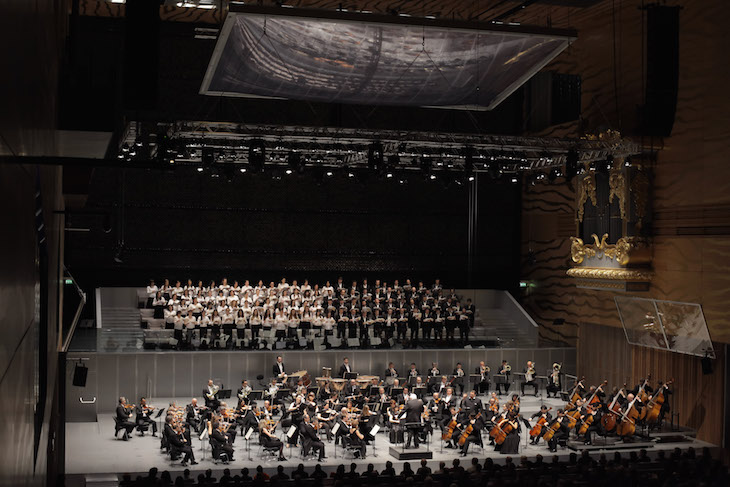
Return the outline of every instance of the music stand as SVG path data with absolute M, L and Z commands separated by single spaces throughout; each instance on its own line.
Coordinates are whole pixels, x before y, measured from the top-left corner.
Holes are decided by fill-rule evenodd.
M 227 399 L 231 398 L 232 392 L 232 390 L 230 389 L 221 389 L 219 392 L 219 399 Z
M 369 392 L 369 396 L 377 395 L 379 390 L 379 386 L 375 386 L 371 385 L 370 388 Z
M 420 386 L 422 387 L 415 387 L 413 390 L 413 391 L 419 399 L 422 399 L 425 394 L 427 390 L 428 389 L 424 386 Z
M 392 387 L 390 396 L 392 400 L 394 397 L 397 398 L 397 396 L 403 393 L 403 388 L 401 387 L 397 387 L 399 388 L 393 388 Z
M 291 391 L 288 389 L 279 389 L 276 394 L 274 400 L 283 403 L 283 399 L 291 395 Z
M 248 398 L 252 401 L 254 401 L 261 400 L 263 397 L 264 391 L 262 390 L 252 390 L 249 394 Z
M 349 380 L 353 379 L 357 379 L 358 375 L 357 373 L 351 372 L 349 373 L 345 373 L 344 379 Z

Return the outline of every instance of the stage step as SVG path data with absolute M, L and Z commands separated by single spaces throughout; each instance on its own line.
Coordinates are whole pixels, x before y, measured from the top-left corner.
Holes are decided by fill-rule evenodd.
M 424 459 L 428 460 L 433 458 L 433 452 L 422 447 L 404 450 L 400 448 L 390 447 L 389 450 L 389 454 L 393 457 L 398 460 L 417 460 Z

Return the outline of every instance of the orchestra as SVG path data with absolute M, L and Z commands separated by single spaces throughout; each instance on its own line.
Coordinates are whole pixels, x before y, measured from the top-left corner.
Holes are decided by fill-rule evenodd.
M 172 403 L 167 410 L 161 444 L 182 458 L 183 463 L 195 463 L 191 441 L 191 431 L 203 439 L 206 432 L 214 452 L 233 462 L 236 433 L 248 438 L 253 431 L 259 431 L 259 444 L 283 457 L 283 447 L 301 447 L 305 455 L 313 451 L 320 461 L 325 458 L 326 441 L 347 448 L 359 458 L 366 458 L 367 447 L 374 444 L 377 433 L 382 427 L 390 444 L 417 449 L 425 442 L 436 441 L 442 448 L 455 449 L 465 457 L 474 443 L 483 447 L 486 441 L 500 453 L 517 454 L 523 432 L 531 447 L 545 444 L 552 453 L 569 440 L 591 445 L 596 436 L 612 436 L 629 443 L 647 427 L 649 431 L 660 426 L 669 408 L 672 380 L 652 384 L 649 376 L 633 387 L 615 387 L 606 395 L 607 382 L 590 386 L 584 379 L 576 380 L 571 392 L 559 390 L 566 404 L 542 404 L 537 412 L 522 415 L 520 394 L 513 394 L 508 402 L 500 404 L 500 393 L 488 390 L 490 368 L 485 360 L 480 360 L 471 377 L 467 376 L 461 363 L 457 363 L 451 375 L 442 375 L 436 363 L 431 363 L 422 377 L 416 363 L 410 363 L 403 378 L 393 362 L 388 362 L 384 377 L 360 375 L 347 357 L 343 358 L 339 377 L 316 377 L 316 387 L 304 386 L 311 383 L 307 371 L 287 373 L 280 355 L 273 365 L 270 390 L 254 391 L 247 379 L 241 380 L 236 408 L 228 407 L 220 385 L 209 379 L 203 391 L 206 406 L 200 406 L 196 397 L 183 408 Z M 115 419 L 127 440 L 134 427 L 152 427 L 153 436 L 158 430 L 150 415 L 154 410 L 143 396 L 136 407 L 120 396 Z M 533 384 L 538 389 L 535 361 L 527 361 L 522 386 Z M 555 363 L 544 387 L 552 392 L 560 380 L 561 364 Z M 505 359 L 497 370 L 506 377 L 512 369 Z M 424 379 L 436 385 L 429 394 Z M 442 437 L 430 440 L 436 430 Z M 276 400 L 287 401 L 280 409 Z M 460 386 L 459 394 L 455 394 L 454 386 Z M 280 423 L 282 436 L 275 430 Z

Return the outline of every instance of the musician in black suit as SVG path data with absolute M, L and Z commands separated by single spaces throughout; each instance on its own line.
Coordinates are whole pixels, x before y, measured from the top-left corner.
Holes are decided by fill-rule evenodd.
M 242 383 L 241 388 L 239 388 L 237 392 L 238 401 L 238 408 L 243 404 L 247 405 L 251 403 L 247 396 L 251 393 L 252 389 L 248 384 L 247 380 L 243 380 Z
M 220 402 L 217 397 L 219 391 L 219 387 L 213 383 L 213 379 L 209 379 L 206 389 L 205 396 L 206 407 L 207 407 L 213 411 L 215 411 L 220 407 Z
M 466 429 L 468 426 L 472 426 L 471 433 L 467 436 L 464 444 L 461 448 L 461 456 L 467 456 L 469 447 L 471 443 L 482 445 L 481 431 L 484 427 L 484 423 L 481 417 L 473 413 L 460 425 L 460 430 Z
M 551 452 L 556 452 L 559 439 L 568 438 L 570 433 L 570 430 L 568 426 L 568 422 L 564 420 L 565 416 L 564 410 L 558 410 L 556 418 L 548 425 L 548 429 L 552 428 L 555 422 L 561 423 L 560 428 L 555 432 L 553 436 L 548 442 L 548 447 Z
M 116 416 L 119 426 L 124 428 L 125 432 L 123 438 L 126 442 L 130 437 L 130 433 L 132 432 L 136 425 L 131 419 L 132 415 L 131 408 L 127 406 L 126 399 L 127 398 L 121 397 L 119 399 L 119 403 L 116 409 Z
M 427 406 L 429 413 L 430 418 L 436 421 L 437 424 L 440 425 L 443 431 L 443 423 L 444 415 L 446 410 L 445 403 L 441 398 L 439 393 L 435 392 L 432 397 Z
M 504 376 L 504 382 L 496 382 L 495 387 L 498 395 L 502 395 L 501 389 L 504 388 L 504 395 L 508 394 L 510 384 L 511 366 L 509 365 L 507 360 L 503 360 L 500 368 L 498 374 Z
M 361 392 L 356 380 L 352 378 L 349 383 L 345 387 L 343 391 L 346 397 L 354 397 L 359 396 Z
M 272 374 L 277 380 L 281 381 L 285 380 L 286 376 L 285 367 L 281 356 L 277 356 L 276 361 L 272 368 Z
M 475 369 L 475 374 L 479 375 L 478 381 L 476 385 L 477 392 L 480 394 L 488 392 L 490 382 L 489 377 L 490 369 L 486 365 L 484 361 L 480 361 L 479 365 Z
M 339 370 L 339 377 L 344 378 L 346 373 L 352 373 L 352 371 L 351 367 L 349 363 L 349 360 L 346 356 L 343 360 L 343 364 L 341 366 Z
M 413 442 L 414 447 L 418 449 L 419 443 L 419 432 L 423 427 L 421 423 L 424 404 L 422 400 L 416 398 L 415 394 L 411 394 L 405 406 L 407 438 L 405 448 L 410 448 L 411 442 Z
M 473 390 L 469 392 L 468 397 L 462 400 L 461 409 L 468 415 L 476 415 L 483 410 L 483 405 L 480 399 L 476 395 L 476 391 Z
M 453 372 L 453 376 L 452 383 L 454 386 L 458 386 L 459 390 L 459 394 L 463 393 L 464 387 L 464 381 L 465 373 L 460 362 L 458 362 Z
M 233 461 L 233 448 L 231 442 L 231 438 L 228 434 L 224 433 L 220 430 L 220 425 L 218 421 L 213 421 L 211 425 L 211 430 L 209 433 L 211 439 L 216 448 L 220 449 L 228 455 L 230 461 Z
M 404 386 L 403 388 L 403 392 L 396 397 L 396 402 L 397 400 L 398 405 L 405 405 L 408 401 L 410 397 L 410 392 L 408 386 Z
M 198 464 L 195 460 L 193 451 L 189 443 L 185 438 L 180 436 L 172 427 L 173 417 L 171 416 L 167 416 L 164 430 L 164 434 L 172 451 L 184 454 L 184 458 L 181 465 L 186 467 L 189 460 L 192 465 Z
M 305 413 L 303 418 L 303 422 L 300 426 L 300 435 L 302 439 L 302 443 L 304 450 L 304 456 L 312 449 L 318 450 L 319 455 L 318 458 L 318 462 L 321 462 L 324 457 L 325 459 L 325 448 L 324 444 L 317 435 L 313 425 L 311 424 L 309 415 Z
M 152 435 L 156 437 L 157 427 L 157 423 L 149 415 L 154 409 L 153 407 L 149 407 L 146 402 L 146 398 L 142 397 L 139 404 L 135 407 L 136 417 L 136 422 L 138 426 L 151 426 L 152 430 Z
M 526 367 L 522 370 L 525 374 L 525 381 L 521 385 L 521 392 L 524 397 L 525 393 L 525 386 L 531 386 L 534 390 L 534 395 L 537 396 L 538 392 L 538 384 L 536 378 L 536 371 L 532 361 L 527 361 Z
M 191 403 L 186 406 L 186 421 L 190 427 L 199 432 L 201 431 L 199 414 L 203 408 L 200 408 L 197 403 L 197 398 L 192 398 Z

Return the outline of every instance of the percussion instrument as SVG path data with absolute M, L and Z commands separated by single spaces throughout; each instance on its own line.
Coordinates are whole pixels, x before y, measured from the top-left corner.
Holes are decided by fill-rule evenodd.
M 322 377 L 326 378 L 330 378 L 331 376 L 331 371 L 332 371 L 331 367 L 322 367 Z
M 347 382 L 345 379 L 344 379 L 334 378 L 336 379 L 331 379 L 330 382 L 335 392 L 342 392 Z
M 330 381 L 329 377 L 316 377 L 316 382 L 319 387 L 325 387 L 328 382 Z

